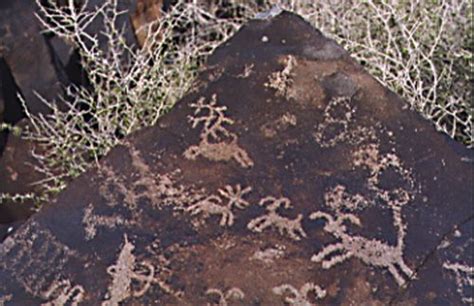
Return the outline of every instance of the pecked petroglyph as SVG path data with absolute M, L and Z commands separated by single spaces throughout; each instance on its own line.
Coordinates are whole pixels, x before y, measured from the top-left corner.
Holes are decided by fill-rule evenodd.
M 244 68 L 243 72 L 236 76 L 238 78 L 242 78 L 244 79 L 250 77 L 251 74 L 255 72 L 253 71 L 254 67 L 254 64 L 246 64 L 244 67 Z
M 286 97 L 287 99 L 290 98 L 290 90 L 293 83 L 293 74 L 297 64 L 296 58 L 292 55 L 288 55 L 284 61 L 284 69 L 273 73 L 269 76 L 268 81 L 263 86 L 276 90 L 276 96 Z
M 5 306 L 5 303 L 11 301 L 13 297 L 13 295 L 9 294 L 10 295 L 0 296 L 0 306 Z
M 76 257 L 76 253 L 67 246 L 57 240 L 55 236 L 48 230 L 39 226 L 40 225 L 32 221 L 28 226 L 24 227 L 17 232 L 15 240 L 4 241 L 10 245 L 0 264 L 0 268 L 9 272 L 14 279 L 30 294 L 37 297 L 43 297 L 43 292 L 47 291 L 51 285 L 59 280 L 64 269 L 70 262 L 70 260 Z
M 290 113 L 288 112 L 284 114 L 281 117 L 274 121 L 269 122 L 263 125 L 260 129 L 263 135 L 267 138 L 272 138 L 276 136 L 283 131 L 287 130 L 290 127 L 295 127 L 297 124 L 297 117 Z
M 264 250 L 259 250 L 254 253 L 249 259 L 252 260 L 257 260 L 262 262 L 266 264 L 272 264 L 278 259 L 282 258 L 285 254 L 284 249 L 280 247 L 277 247 L 273 248 L 268 248 Z
M 86 240 L 91 240 L 96 236 L 97 232 L 97 227 L 105 227 L 109 229 L 114 229 L 120 226 L 129 226 L 135 223 L 132 221 L 126 220 L 123 216 L 119 215 L 103 216 L 99 215 L 95 215 L 94 212 L 93 204 L 89 204 L 84 211 L 84 215 L 82 221 L 84 225 L 85 237 Z
M 350 104 L 352 98 L 345 96 L 340 97 L 335 97 L 330 100 L 323 112 L 323 121 L 317 126 L 316 130 L 313 134 L 314 138 L 319 145 L 324 148 L 330 148 L 342 143 L 348 143 L 353 145 L 357 145 L 368 140 L 375 140 L 375 132 L 373 128 L 366 127 L 359 125 L 355 126 L 353 123 L 356 108 Z
M 298 290 L 293 285 L 287 284 L 283 284 L 272 289 L 275 294 L 285 297 L 284 299 L 285 303 L 287 303 L 291 306 L 314 306 L 315 304 L 311 303 L 309 296 L 310 292 L 314 292 L 315 299 L 323 299 L 326 295 L 326 291 L 319 286 L 312 283 L 306 283 Z
M 239 288 L 235 287 L 233 287 L 224 292 L 222 290 L 214 288 L 209 289 L 206 291 L 206 295 L 211 296 L 216 295 L 219 299 L 218 306 L 228 306 L 231 300 L 238 301 L 238 300 L 242 300 L 246 297 L 245 296 L 244 292 Z M 212 304 L 208 303 L 209 306 L 214 305 L 216 304 Z
M 112 281 L 109 286 L 106 298 L 101 305 L 106 306 L 115 306 L 131 297 L 140 297 L 146 294 L 153 284 L 157 284 L 161 289 L 167 293 L 171 293 L 172 289 L 164 281 L 156 277 L 155 276 L 156 267 L 147 261 L 137 263 L 135 255 L 133 253 L 135 247 L 128 239 L 127 235 L 124 233 L 124 243 L 117 260 L 116 264 L 112 265 L 107 268 L 107 273 L 112 277 Z M 132 288 L 132 282 L 137 283 L 138 288 Z M 137 272 L 139 266 L 143 269 Z
M 217 96 L 215 93 L 207 104 L 205 98 L 200 98 L 197 102 L 189 105 L 195 109 L 194 116 L 189 116 L 189 120 L 192 124 L 192 128 L 196 128 L 199 124 L 203 123 L 203 128 L 200 135 L 200 143 L 197 145 L 193 145 L 186 149 L 184 155 L 186 159 L 195 160 L 199 155 L 213 161 L 226 161 L 235 160 L 242 168 L 249 168 L 253 166 L 253 161 L 249 156 L 247 152 L 238 145 L 238 138 L 236 134 L 229 132 L 224 125 L 231 125 L 235 122 L 225 116 L 226 106 L 217 106 Z M 197 117 L 200 113 L 207 113 Z
M 446 261 L 443 265 L 443 268 L 452 273 L 454 273 L 456 282 L 457 290 L 462 299 L 462 302 L 471 305 L 474 303 L 474 296 L 473 292 L 474 286 L 474 267 L 466 265 L 462 263 L 456 262 L 450 262 Z
M 290 209 L 292 205 L 288 198 L 277 198 L 269 196 L 262 199 L 259 203 L 260 206 L 265 206 L 267 213 L 250 221 L 247 226 L 249 230 L 260 233 L 267 228 L 275 227 L 282 235 L 286 234 L 295 240 L 300 240 L 302 236 L 306 238 L 306 234 L 302 227 L 301 222 L 303 218 L 303 214 L 299 214 L 295 219 L 289 219 L 278 214 L 277 210 L 280 208 Z
M 361 236 L 349 234 L 346 226 L 343 221 L 349 221 L 353 224 L 361 226 L 359 218 L 352 214 L 348 214 L 338 213 L 336 218 L 325 212 L 318 211 L 310 214 L 310 219 L 314 220 L 319 219 L 325 219 L 326 223 L 323 230 L 339 239 L 339 242 L 325 246 L 318 254 L 313 255 L 311 260 L 315 262 L 322 262 L 323 269 L 328 269 L 353 257 L 360 259 L 366 264 L 378 267 L 386 268 L 392 275 L 399 286 L 403 286 L 406 282 L 405 278 L 411 279 L 414 275 L 414 272 L 405 262 L 403 258 L 403 249 L 404 247 L 403 238 L 405 234 L 403 223 L 399 224 L 398 233 L 397 245 L 393 246 L 376 239 L 369 239 Z
M 80 304 L 84 299 L 85 291 L 83 287 L 79 285 L 75 285 L 73 286 L 69 280 L 61 280 L 52 284 L 42 295 L 44 299 L 49 300 L 49 302 L 43 303 L 42 306 L 62 306 L 67 305 L 76 306 Z
M 244 199 L 245 195 L 252 191 L 251 187 L 242 188 L 239 184 L 234 187 L 227 185 L 222 189 L 218 190 L 219 195 L 211 195 L 200 200 L 185 209 L 193 215 L 203 214 L 207 217 L 211 215 L 221 215 L 220 226 L 232 226 L 234 223 L 235 217 L 232 211 L 233 207 L 243 209 L 251 204 Z M 223 200 L 227 200 L 227 204 L 222 204 Z

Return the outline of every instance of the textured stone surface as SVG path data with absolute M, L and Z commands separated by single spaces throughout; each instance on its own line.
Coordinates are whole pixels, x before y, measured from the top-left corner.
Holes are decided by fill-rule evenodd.
M 48 207 L 34 217 L 0 245 L 0 298 L 21 305 L 39 304 L 62 305 L 66 302 L 89 305 L 295 305 L 459 305 L 472 300 L 472 181 L 472 154 L 440 134 L 393 93 L 384 88 L 351 59 L 345 51 L 295 15 L 283 13 L 273 19 L 251 22 L 210 57 L 207 70 L 196 81 L 194 90 L 154 127 L 138 132 L 112 151 L 99 167 L 78 178 Z

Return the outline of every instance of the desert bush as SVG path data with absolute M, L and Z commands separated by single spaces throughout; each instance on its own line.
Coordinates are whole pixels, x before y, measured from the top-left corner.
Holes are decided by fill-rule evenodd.
M 117 0 L 105 0 L 103 5 L 92 11 L 72 0 L 61 6 L 54 0 L 50 0 L 48 5 L 43 5 L 37 0 L 40 11 L 38 15 L 46 31 L 65 39 L 79 51 L 82 66 L 91 85 L 84 87 L 69 86 L 64 97 L 58 97 L 68 106 L 65 110 L 45 101 L 52 109 L 49 115 L 28 115 L 31 121 L 30 129 L 25 133 L 25 137 L 38 143 L 42 148 L 36 155 L 40 165 L 37 170 L 45 174 L 45 195 L 62 190 L 69 180 L 79 175 L 93 165 L 125 136 L 143 127 L 153 125 L 189 89 L 200 66 L 214 49 L 238 30 L 240 26 L 259 12 L 267 10 L 276 5 L 295 12 L 341 44 L 381 82 L 404 97 L 409 104 L 434 123 L 437 128 L 469 146 L 473 145 L 472 126 L 472 97 L 473 67 L 472 3 L 468 0 L 369 0 L 293 1 L 277 0 L 253 1 L 226 0 L 212 1 L 179 1 L 146 31 L 151 34 L 142 48 L 127 45 L 115 19 L 122 13 L 117 11 Z M 96 17 L 103 21 L 104 32 L 93 35 L 87 33 L 86 28 Z M 98 34 L 106 38 L 108 47 L 105 51 L 99 47 Z

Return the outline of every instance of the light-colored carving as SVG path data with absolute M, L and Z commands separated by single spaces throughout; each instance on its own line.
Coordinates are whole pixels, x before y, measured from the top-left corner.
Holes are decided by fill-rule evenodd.
M 297 122 L 297 118 L 296 116 L 288 112 L 284 114 L 279 118 L 277 120 L 268 122 L 261 127 L 260 129 L 264 136 L 268 138 L 270 138 L 274 137 L 291 126 L 296 126 Z
M 272 291 L 276 294 L 282 296 L 286 296 L 284 300 L 287 303 L 292 306 L 315 306 L 310 301 L 308 296 L 310 292 L 314 292 L 316 300 L 323 299 L 326 295 L 326 291 L 319 286 L 312 283 L 306 283 L 298 290 L 293 286 L 288 284 L 284 284 L 277 287 L 274 287 Z
M 246 64 L 244 67 L 244 71 L 238 75 L 237 74 L 237 78 L 248 78 L 253 72 L 254 64 Z
M 250 205 L 244 198 L 245 195 L 251 191 L 251 187 L 247 187 L 243 189 L 239 184 L 234 187 L 228 185 L 223 188 L 218 190 L 219 195 L 212 195 L 198 201 L 186 209 L 192 215 L 196 215 L 202 213 L 206 216 L 213 215 L 221 215 L 220 226 L 233 226 L 235 217 L 231 209 L 235 208 L 243 209 Z M 224 206 L 222 198 L 227 199 L 227 202 Z
M 474 267 L 466 265 L 461 263 L 456 263 L 446 262 L 443 264 L 443 268 L 455 274 L 457 290 L 460 295 L 462 299 L 462 302 L 471 305 L 474 303 L 474 295 L 473 291 L 474 285 Z
M 273 264 L 275 260 L 282 258 L 285 254 L 285 252 L 280 248 L 269 248 L 262 251 L 260 250 L 256 251 L 249 259 L 252 260 L 256 260 L 261 261 L 266 264 Z
M 366 264 L 378 267 L 387 268 L 395 279 L 399 286 L 403 286 L 406 282 L 405 277 L 409 279 L 414 276 L 414 272 L 408 267 L 403 258 L 403 250 L 404 246 L 403 242 L 404 232 L 404 228 L 403 223 L 399 224 L 398 231 L 398 242 L 396 246 L 392 246 L 376 239 L 368 239 L 361 236 L 348 234 L 346 226 L 342 223 L 347 220 L 356 225 L 361 226 L 359 218 L 352 214 L 348 214 L 338 213 L 336 218 L 324 212 L 318 211 L 310 214 L 310 219 L 314 220 L 319 219 L 326 219 L 324 230 L 340 240 L 338 242 L 326 246 L 319 252 L 310 259 L 315 262 L 322 262 L 323 269 L 328 269 L 337 264 L 343 262 L 352 257 L 358 258 Z
M 153 284 L 158 284 L 165 292 L 169 293 L 173 291 L 165 282 L 155 277 L 155 267 L 150 263 L 145 261 L 140 263 L 136 263 L 136 258 L 133 252 L 135 247 L 128 239 L 126 233 L 124 236 L 124 244 L 117 259 L 117 263 L 107 268 L 107 273 L 112 276 L 112 282 L 108 288 L 108 293 L 105 301 L 101 304 L 104 306 L 117 306 L 122 302 L 131 297 L 141 297 L 150 289 Z M 139 285 L 139 289 L 132 289 L 132 281 L 138 282 Z M 141 272 L 135 272 L 138 266 L 142 267 Z
M 189 147 L 184 153 L 186 159 L 195 160 L 199 155 L 213 161 L 226 161 L 235 160 L 242 168 L 249 168 L 253 166 L 253 162 L 247 152 L 238 145 L 238 138 L 236 134 L 229 132 L 225 126 L 234 124 L 234 121 L 225 116 L 226 106 L 217 106 L 217 95 L 214 94 L 210 102 L 206 103 L 205 97 L 200 99 L 195 103 L 189 105 L 195 109 L 194 116 L 190 116 L 189 120 L 192 124 L 192 128 L 196 128 L 199 124 L 203 124 L 203 128 L 200 137 L 200 143 Z M 201 116 L 195 117 L 201 114 Z
M 13 297 L 13 295 L 9 294 L 10 295 L 1 296 L 0 299 L 0 306 L 5 306 L 5 303 L 11 301 L 11 300 Z
M 0 261 L 0 270 L 8 272 L 15 281 L 19 283 L 24 290 L 29 294 L 39 298 L 43 297 L 43 292 L 47 291 L 51 284 L 58 282 L 64 272 L 70 261 L 78 256 L 78 254 L 60 241 L 47 229 L 33 220 L 16 231 L 14 240 L 6 240 L 7 246 L 3 253 L 2 247 L 0 247 L 0 253 L 2 256 L 2 261 Z
M 289 92 L 291 87 L 293 83 L 293 71 L 297 64 L 296 58 L 292 55 L 288 55 L 284 62 L 284 68 L 282 71 L 278 71 L 273 73 L 269 76 L 268 81 L 263 86 L 276 90 L 276 95 L 284 97 L 289 98 Z
M 281 235 L 288 234 L 293 240 L 300 240 L 302 236 L 306 238 L 306 234 L 302 227 L 301 222 L 303 218 L 303 214 L 299 214 L 296 218 L 292 220 L 278 214 L 277 210 L 282 207 L 286 209 L 291 209 L 291 201 L 287 198 L 277 198 L 269 196 L 270 197 L 263 198 L 259 203 L 260 206 L 265 206 L 268 213 L 250 221 L 247 228 L 255 232 L 261 232 L 267 228 L 272 227 L 277 228 Z
M 218 289 L 212 288 L 206 291 L 206 295 L 217 295 L 219 298 L 219 302 L 218 306 L 228 306 L 229 300 L 243 300 L 245 297 L 245 295 L 241 289 L 234 287 L 228 290 L 224 293 L 222 290 Z M 213 305 L 209 303 L 207 303 L 208 306 Z
M 105 227 L 109 229 L 113 229 L 119 226 L 130 226 L 134 222 L 125 220 L 122 216 L 118 215 L 106 216 L 100 216 L 94 214 L 93 204 L 90 204 L 85 208 L 83 217 L 82 222 L 85 226 L 84 231 L 85 229 L 85 240 L 91 240 L 96 236 L 97 232 L 97 227 L 102 226 L 100 227 Z
M 62 306 L 67 305 L 76 306 L 84 300 L 85 291 L 83 287 L 79 285 L 75 285 L 73 286 L 69 280 L 60 280 L 62 281 L 55 282 L 42 294 L 43 298 L 50 301 L 41 305 L 44 306 Z
M 330 100 L 323 112 L 324 115 L 323 120 L 318 126 L 313 136 L 319 145 L 324 148 L 329 148 L 341 143 L 348 143 L 353 145 L 357 145 L 367 140 L 375 140 L 375 133 L 374 128 L 364 127 L 360 125 L 355 126 L 351 124 L 354 118 L 354 113 L 356 112 L 356 108 L 350 105 L 351 97 L 335 97 Z

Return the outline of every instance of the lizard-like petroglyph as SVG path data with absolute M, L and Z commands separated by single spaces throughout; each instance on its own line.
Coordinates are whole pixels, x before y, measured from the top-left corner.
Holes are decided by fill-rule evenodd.
M 43 298 L 51 301 L 42 304 L 42 306 L 64 306 L 69 302 L 71 303 L 67 305 L 75 306 L 79 305 L 83 300 L 85 293 L 85 291 L 83 287 L 79 285 L 75 285 L 73 286 L 69 280 L 62 280 L 52 284 L 48 290 L 43 293 Z
M 306 283 L 298 290 L 293 286 L 289 284 L 283 284 L 279 286 L 273 288 L 273 292 L 278 295 L 282 296 L 286 296 L 284 299 L 285 302 L 292 306 L 314 306 L 314 304 L 309 301 L 309 296 L 308 296 L 310 292 L 314 292 L 316 299 L 323 299 L 326 295 L 326 291 L 319 286 L 312 283 Z
M 454 273 L 456 280 L 457 290 L 462 298 L 463 303 L 471 305 L 474 303 L 474 295 L 473 291 L 474 285 L 474 267 L 466 265 L 462 263 L 456 262 L 448 262 L 448 261 L 443 264 L 443 268 L 453 273 Z
M 248 229 L 255 232 L 261 232 L 267 228 L 272 227 L 277 228 L 281 235 L 288 234 L 293 240 L 300 240 L 302 236 L 306 238 L 306 234 L 302 227 L 301 222 L 303 218 L 303 214 L 299 214 L 295 219 L 289 219 L 278 214 L 277 210 L 282 207 L 289 210 L 292 206 L 290 200 L 284 197 L 278 199 L 271 196 L 269 196 L 262 199 L 259 203 L 260 206 L 265 206 L 267 211 L 265 215 L 255 218 L 248 223 Z
M 128 239 L 126 233 L 124 236 L 124 243 L 117 260 L 116 264 L 108 267 L 106 272 L 112 277 L 112 281 L 108 289 L 108 293 L 105 301 L 101 304 L 104 306 L 116 306 L 120 303 L 131 297 L 140 297 L 146 294 L 153 284 L 156 284 L 167 293 L 172 292 L 172 289 L 163 281 L 155 276 L 155 266 L 146 261 L 139 263 L 136 262 L 136 258 L 132 251 L 136 248 Z M 132 288 L 132 282 L 137 282 L 140 288 L 136 289 Z M 141 271 L 136 273 L 138 266 L 141 266 L 146 272 Z
M 225 116 L 226 106 L 217 106 L 217 96 L 215 93 L 207 104 L 204 97 L 200 98 L 196 103 L 192 103 L 191 107 L 195 109 L 194 116 L 190 116 L 189 120 L 192 124 L 192 128 L 196 128 L 199 124 L 203 123 L 203 128 L 200 135 L 200 143 L 197 145 L 193 145 L 186 149 L 184 153 L 185 158 L 195 160 L 199 155 L 213 161 L 226 161 L 235 160 L 242 168 L 250 168 L 254 164 L 247 152 L 238 145 L 238 138 L 236 134 L 229 131 L 224 125 L 231 125 L 235 122 Z
M 234 287 L 228 290 L 224 293 L 222 290 L 213 288 L 209 289 L 206 291 L 206 295 L 217 295 L 219 298 L 218 306 L 228 306 L 229 300 L 241 300 L 245 298 L 245 294 L 244 293 L 241 289 Z M 213 304 L 208 303 L 209 306 Z
M 251 187 L 242 188 L 239 184 L 234 187 L 228 185 L 223 188 L 218 190 L 219 195 L 211 195 L 199 201 L 185 209 L 193 215 L 202 213 L 207 216 L 212 215 L 221 215 L 220 226 L 233 226 L 235 217 L 231 209 L 235 208 L 243 209 L 250 205 L 244 198 L 245 195 L 252 191 Z M 227 200 L 227 204 L 222 204 L 224 198 Z

